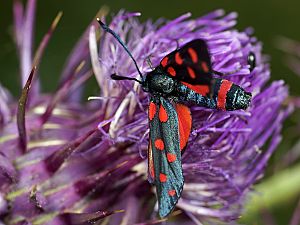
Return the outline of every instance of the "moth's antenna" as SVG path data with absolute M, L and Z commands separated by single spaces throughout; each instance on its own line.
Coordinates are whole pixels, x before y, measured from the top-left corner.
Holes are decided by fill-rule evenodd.
M 142 81 L 136 79 L 136 78 L 121 76 L 116 74 L 112 74 L 111 77 L 113 80 L 132 80 L 137 82 L 141 84 L 142 84 Z
M 103 29 L 107 32 L 113 35 L 114 38 L 121 44 L 124 49 L 128 54 L 133 61 L 138 72 L 143 82 L 143 78 L 144 79 L 142 74 L 139 69 L 137 63 L 132 55 L 125 44 L 121 39 L 119 35 L 117 34 L 112 30 L 98 18 L 97 19 L 98 22 L 102 28 Z
M 242 68 L 238 68 L 232 71 L 226 72 L 221 72 L 213 70 L 211 70 L 212 73 L 220 76 L 224 76 L 233 74 L 240 71 L 241 69 Z

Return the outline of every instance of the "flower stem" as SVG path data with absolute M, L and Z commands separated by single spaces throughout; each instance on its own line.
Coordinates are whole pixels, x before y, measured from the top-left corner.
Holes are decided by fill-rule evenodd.
M 267 208 L 268 209 L 273 208 L 277 206 L 283 205 L 287 202 L 299 195 L 300 191 L 300 164 L 297 165 L 284 170 L 281 172 L 269 178 L 260 184 L 256 185 L 255 189 L 258 193 L 251 196 L 246 205 L 244 215 L 240 221 L 247 224 L 255 218 L 259 217 L 262 210 Z

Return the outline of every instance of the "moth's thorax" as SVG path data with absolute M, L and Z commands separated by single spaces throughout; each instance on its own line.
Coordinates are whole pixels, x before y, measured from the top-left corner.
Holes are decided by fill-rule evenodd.
M 157 70 L 155 70 L 151 72 L 146 75 L 146 78 L 142 86 L 144 91 L 155 95 L 166 96 L 170 95 L 175 89 L 177 82 L 177 81 L 168 76 L 164 73 L 156 69 Z

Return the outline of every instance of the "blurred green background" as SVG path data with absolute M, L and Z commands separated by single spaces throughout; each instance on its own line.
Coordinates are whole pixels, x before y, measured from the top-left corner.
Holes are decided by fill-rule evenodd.
M 151 18 L 156 19 L 162 17 L 172 19 L 186 12 L 192 12 L 194 18 L 221 7 L 228 12 L 234 11 L 238 12 L 239 16 L 237 28 L 241 30 L 250 26 L 255 29 L 255 36 L 264 43 L 264 53 L 271 56 L 272 79 L 283 79 L 289 84 L 291 95 L 300 95 L 300 80 L 284 63 L 285 54 L 276 48 L 275 41 L 279 36 L 285 36 L 300 41 L 299 17 L 300 1 L 296 0 L 283 1 L 279 0 L 253 0 L 249 1 L 233 0 L 201 0 L 181 1 L 177 0 L 169 1 L 140 1 L 136 0 L 124 1 L 116 1 L 88 0 L 84 1 L 74 0 L 38 0 L 35 43 L 39 43 L 58 11 L 62 10 L 64 15 L 47 48 L 40 67 L 40 75 L 43 85 L 43 90 L 47 92 L 55 90 L 60 72 L 70 51 L 86 27 L 95 15 L 99 8 L 105 4 L 109 7 L 111 13 L 115 13 L 122 9 L 142 12 L 141 21 Z M 11 91 L 15 96 L 19 96 L 20 86 L 18 73 L 19 67 L 15 48 L 12 38 L 12 0 L 3 0 L 0 6 L 0 63 L 1 67 L 0 82 Z M 269 193 L 272 205 L 265 208 L 261 201 L 254 203 L 255 210 L 249 210 L 242 221 L 246 224 L 288 224 L 299 200 L 300 194 L 300 181 L 299 188 L 294 189 L 292 195 L 287 193 L 290 189 L 286 187 L 279 189 L 280 194 L 274 191 Z M 266 177 L 258 186 L 259 190 L 271 189 L 279 183 L 289 185 L 289 172 L 282 177 L 276 177 L 280 170 L 281 159 L 299 138 L 295 127 L 300 118 L 299 114 L 294 114 L 285 124 L 283 141 L 278 150 L 271 160 Z M 98 89 L 95 84 L 90 87 L 91 94 L 97 94 Z M 298 172 L 300 177 L 300 171 L 296 170 L 293 174 Z

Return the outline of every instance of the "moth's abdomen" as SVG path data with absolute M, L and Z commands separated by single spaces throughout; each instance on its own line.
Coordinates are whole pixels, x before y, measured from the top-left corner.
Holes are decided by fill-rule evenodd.
M 252 96 L 251 93 L 247 92 L 242 88 L 239 86 L 234 84 L 230 81 L 224 79 L 220 79 L 216 78 L 212 87 L 213 98 L 215 99 L 217 108 L 223 110 L 231 110 L 246 109 L 249 107 L 251 100 Z
M 239 86 L 234 84 L 230 81 L 224 79 L 214 78 L 212 82 L 212 86 L 210 88 L 210 93 L 205 96 L 198 93 L 196 91 L 181 83 L 177 86 L 177 91 L 179 94 L 179 100 L 189 102 L 203 107 L 215 109 L 228 110 L 228 111 L 248 108 L 250 104 L 252 95 L 244 90 Z
M 178 83 L 177 90 L 178 96 L 177 96 L 180 101 L 185 102 L 191 103 L 200 106 L 208 108 L 215 109 L 217 108 L 215 99 L 204 96 L 196 92 L 192 89 L 181 83 Z

